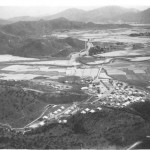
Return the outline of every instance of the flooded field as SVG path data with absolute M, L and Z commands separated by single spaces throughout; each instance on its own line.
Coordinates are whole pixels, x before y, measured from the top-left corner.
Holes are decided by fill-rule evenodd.
M 93 42 L 101 41 L 102 42 L 116 42 L 133 43 L 145 43 L 149 42 L 149 38 L 132 37 L 128 36 L 133 33 L 145 32 L 149 32 L 150 30 L 150 29 L 134 28 L 130 29 L 126 28 L 121 28 L 119 29 L 115 29 L 99 30 L 90 30 L 80 31 L 74 30 L 76 31 L 71 31 L 63 33 L 57 32 L 59 33 L 55 33 L 55 36 L 62 38 L 65 38 L 66 36 L 71 37 L 77 38 L 85 41 L 92 38 L 93 40 Z
M 102 78 L 112 78 L 112 76 L 117 75 L 122 76 L 126 76 L 127 73 L 125 69 L 129 70 L 133 70 L 134 74 L 145 74 L 145 69 L 149 69 L 147 64 L 149 64 L 150 56 L 150 50 L 149 52 L 150 46 L 149 37 L 134 37 L 128 36 L 132 33 L 149 32 L 149 29 L 143 29 L 138 27 L 134 27 L 129 29 L 125 28 L 101 30 L 83 30 L 81 31 L 75 30 L 63 32 L 56 32 L 55 36 L 62 38 L 71 37 L 81 39 L 87 41 L 88 38 L 92 38 L 92 42 L 99 42 L 96 44 L 100 45 L 108 46 L 108 45 L 113 47 L 109 49 L 109 51 L 101 54 L 97 54 L 92 57 L 87 57 L 85 62 L 81 57 L 81 62 L 76 59 L 80 56 L 79 52 L 69 56 L 71 57 L 64 59 L 58 58 L 60 59 L 54 58 L 28 58 L 16 56 L 8 55 L 0 55 L 0 63 L 1 61 L 0 70 L 0 79 L 5 80 L 31 80 L 38 77 L 42 77 L 46 79 L 58 79 L 61 77 L 70 76 L 89 77 L 93 78 L 97 76 L 99 69 L 103 65 L 104 70 L 98 75 Z M 128 74 L 126 78 L 130 78 Z M 140 64 L 142 67 L 137 66 Z
M 0 55 L 0 62 L 5 62 L 10 61 L 8 62 L 15 61 L 26 61 L 37 60 L 39 59 L 33 58 L 28 58 L 16 56 L 8 55 Z

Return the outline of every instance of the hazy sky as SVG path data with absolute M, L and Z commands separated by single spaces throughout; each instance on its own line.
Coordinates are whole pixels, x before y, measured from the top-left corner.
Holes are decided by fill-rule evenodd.
M 42 6 L 40 5 L 47 6 L 76 6 L 74 7 L 83 6 L 91 6 L 92 4 L 92 6 L 96 5 L 94 6 L 100 5 L 98 6 L 105 5 L 134 5 L 132 6 L 137 5 L 150 5 L 150 0 L 0 0 L 0 5 L 6 5 L 17 6 L 15 5 L 23 6 L 21 5 L 28 6 L 32 6 L 30 5 L 35 6 L 35 5 L 38 6 Z
M 64 10 L 68 8 L 79 8 L 87 10 L 104 6 L 111 5 L 117 5 L 130 8 L 135 8 L 142 9 L 146 8 L 150 6 L 150 0 L 0 0 L 0 18 L 9 18 L 19 16 L 28 16 L 48 15 L 56 13 Z

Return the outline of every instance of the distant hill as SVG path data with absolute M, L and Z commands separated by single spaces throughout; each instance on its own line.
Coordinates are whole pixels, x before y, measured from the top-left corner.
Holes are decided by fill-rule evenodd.
M 139 23 L 144 24 L 150 24 L 150 16 L 149 18 L 150 14 L 150 8 L 143 11 L 137 12 L 129 12 L 121 15 L 114 18 L 115 21 L 119 20 L 123 22 L 137 23 L 141 24 Z
M 16 17 L 8 19 L 8 21 L 14 22 L 23 21 L 35 21 L 40 19 L 36 17 L 24 16 L 20 16 L 22 17 Z
M 58 18 L 63 17 L 69 20 L 80 21 L 84 21 L 82 20 L 86 15 L 88 13 L 85 13 L 87 12 L 81 9 L 71 8 L 72 9 L 68 9 L 59 13 L 55 14 L 50 16 L 42 17 L 42 19 L 47 20 L 55 19 Z
M 140 11 L 136 9 L 130 9 L 117 6 L 108 6 L 106 7 L 102 7 L 92 10 L 88 11 L 84 11 L 79 9 L 69 9 L 53 15 L 44 17 L 42 19 L 46 20 L 55 19 L 61 17 L 63 17 L 70 20 L 86 22 L 104 23 L 125 23 L 136 23 L 149 24 L 150 22 L 150 8 L 143 11 Z
M 88 12 L 86 21 L 89 21 L 103 23 L 107 23 L 114 22 L 114 18 L 117 18 L 115 17 L 131 12 L 129 13 L 134 12 L 135 12 L 135 9 L 129 9 L 117 6 L 106 6 L 108 7 L 103 7 L 89 11 Z
M 139 22 L 142 23 L 150 23 L 150 8 L 147 9 L 143 11 L 139 14 Z
M 116 17 L 120 17 L 124 14 L 129 13 L 136 13 L 139 11 L 135 9 L 129 9 L 117 6 L 105 6 L 107 7 L 102 7 L 92 10 L 88 11 L 84 11 L 80 9 L 74 9 L 76 8 L 68 9 L 66 10 L 56 14 L 49 16 L 43 17 L 42 19 L 46 20 L 53 19 L 61 17 L 63 17 L 67 19 L 77 21 L 92 22 L 103 23 L 107 23 L 114 22 L 114 20 Z M 119 21 L 121 18 L 118 19 L 118 20 Z
M 1 32 L 0 33 L 0 54 L 10 54 L 18 56 L 28 57 L 49 56 L 53 55 L 53 57 L 64 57 L 68 56 L 71 52 L 74 52 L 79 51 L 84 48 L 84 42 L 77 39 L 70 38 L 62 39 L 58 39 L 53 37 L 45 38 L 22 38 Z
M 70 53 L 79 51 L 83 49 L 85 45 L 84 46 L 85 43 L 83 41 L 69 37 L 68 38 L 62 39 L 59 40 L 59 41 L 64 43 L 65 42 L 68 46 L 69 47 L 65 47 L 65 49 L 60 50 L 60 51 L 53 54 L 50 56 L 57 57 L 65 57 L 69 56 Z
M 7 25 L 1 27 L 0 30 L 5 31 L 3 32 L 9 33 L 20 36 L 41 36 L 47 34 L 51 34 L 51 32 L 55 30 L 68 29 L 79 29 L 83 28 L 84 23 L 80 22 L 70 21 L 64 18 L 60 18 L 56 19 L 47 21 L 43 20 L 35 21 L 21 21 Z
M 33 21 L 23 21 L 17 22 L 10 24 L 4 25 L 0 27 L 0 54 L 10 54 L 19 56 L 30 57 L 47 56 L 60 57 L 64 57 L 68 56 L 71 52 L 76 52 L 82 50 L 84 47 L 84 42 L 80 40 L 71 38 L 59 39 L 55 37 L 51 36 L 53 32 L 57 31 L 61 31 L 75 29 L 107 29 L 124 28 L 128 28 L 132 27 L 132 26 L 124 24 L 95 24 L 91 22 L 86 23 L 74 21 L 70 21 L 64 18 L 60 18 L 52 20 L 45 21 L 47 20 Z
M 76 39 L 69 38 L 63 39 L 61 40 L 56 38 L 44 39 L 34 39 L 31 38 L 24 40 L 21 42 L 22 46 L 12 51 L 12 54 L 15 55 L 27 57 L 44 56 L 50 56 L 52 55 L 54 57 L 64 57 L 68 56 L 71 52 L 74 52 L 79 51 L 84 48 L 84 42 Z M 68 51 L 67 53 L 65 52 Z M 73 42 L 70 42 L 71 41 Z
M 67 30 L 76 29 L 108 29 L 121 28 L 126 28 L 131 27 L 130 25 L 120 24 L 106 24 L 108 25 L 102 24 L 95 24 L 91 22 L 87 23 L 79 22 L 75 21 L 71 21 L 64 18 L 59 18 L 51 20 L 45 21 L 47 20 L 33 21 L 22 21 L 14 23 L 7 25 L 2 26 L 0 29 L 1 30 L 6 33 L 7 33 L 19 36 L 39 36 L 49 35 L 53 32 L 58 30 L 62 30 L 67 29 Z
M 117 6 L 104 6 L 106 7 L 101 7 L 99 8 L 87 11 L 80 9 L 75 8 L 71 8 L 55 14 L 41 17 L 37 17 L 25 16 L 11 18 L 7 20 L 3 20 L 4 24 L 8 23 L 8 22 L 29 21 L 49 20 L 51 20 L 61 18 L 65 18 L 71 21 L 87 22 L 100 23 L 140 23 L 144 24 L 145 23 L 149 24 L 150 22 L 149 16 L 150 12 L 150 8 L 147 9 L 142 11 L 132 8 L 125 8 Z M 0 23 L 1 25 L 1 21 L 0 19 Z M 1 11 L 3 12 L 2 9 Z
M 8 20 L 0 19 L 0 25 L 3 25 L 12 23 L 12 21 Z

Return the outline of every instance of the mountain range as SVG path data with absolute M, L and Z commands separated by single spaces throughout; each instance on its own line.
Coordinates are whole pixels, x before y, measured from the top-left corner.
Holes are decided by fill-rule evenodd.
M 132 26 L 125 24 L 97 24 L 90 22 L 86 23 L 82 22 L 74 21 L 67 20 L 66 18 L 56 18 L 58 19 L 48 20 L 30 21 L 21 21 L 5 25 L 1 26 L 0 29 L 2 31 L 8 34 L 10 34 L 23 37 L 28 36 L 34 36 L 38 37 L 40 36 L 49 35 L 55 31 L 62 30 L 79 29 L 106 29 L 123 28 L 127 28 Z
M 53 19 L 61 17 L 68 18 L 66 19 L 72 20 L 86 22 L 104 23 L 113 23 L 115 18 L 118 17 L 118 18 L 118 22 L 120 18 L 119 18 L 128 13 L 135 13 L 135 14 L 139 11 L 135 9 L 130 9 L 124 8 L 117 6 L 106 6 L 108 7 L 103 7 L 96 9 L 88 11 L 80 10 L 82 9 L 78 9 L 72 8 L 74 9 L 68 9 L 62 12 L 49 16 L 43 17 L 43 19 L 50 20 L 48 19 Z
M 136 9 L 119 7 L 120 6 L 104 6 L 106 7 L 102 7 L 95 9 L 87 11 L 80 9 L 74 8 L 68 9 L 59 13 L 52 15 L 40 17 L 35 17 L 27 16 L 15 17 L 7 20 L 9 24 L 9 22 L 26 21 L 37 21 L 42 19 L 45 20 L 50 20 L 63 17 L 69 20 L 76 21 L 84 22 L 105 23 L 136 23 L 149 24 L 150 22 L 150 16 L 149 18 L 150 12 L 150 8 L 141 11 Z M 5 22 L 6 24 L 6 20 L 2 20 Z M 2 22 L 3 21 L 0 21 L 0 25 Z
M 131 28 L 133 26 L 126 24 L 120 24 L 122 23 L 117 24 L 117 22 L 129 22 L 150 23 L 150 8 L 143 11 L 139 11 L 134 9 L 128 9 L 115 6 L 105 7 L 89 11 L 86 11 L 78 9 L 69 9 L 57 14 L 40 18 L 41 17 L 31 17 L 27 16 L 14 18 L 7 20 L 0 19 L 0 54 L 10 54 L 20 56 L 30 57 L 43 56 L 66 57 L 72 52 L 81 51 L 84 47 L 84 42 L 77 39 L 70 38 L 62 39 L 54 38 L 50 35 L 58 31 L 63 31 L 75 29 L 77 30 L 96 29 L 100 30 L 103 29 Z M 120 16 L 122 18 L 120 21 Z

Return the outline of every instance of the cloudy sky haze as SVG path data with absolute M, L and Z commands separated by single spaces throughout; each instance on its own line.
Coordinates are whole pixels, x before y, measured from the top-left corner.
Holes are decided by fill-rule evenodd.
M 148 8 L 150 5 L 150 0 L 0 0 L 0 18 L 6 19 L 14 17 L 23 16 L 41 16 L 54 14 L 62 11 L 69 8 L 77 8 L 81 9 L 88 10 L 100 7 L 112 5 L 117 5 L 122 7 L 133 8 L 141 9 L 142 10 Z
M 21 5 L 26 6 L 48 6 L 55 7 L 53 6 L 57 7 L 62 6 L 60 7 L 65 6 L 65 7 L 68 6 L 76 6 L 74 7 L 83 6 L 95 6 L 100 5 L 98 6 L 109 5 L 120 5 L 124 6 L 133 5 L 133 6 L 135 5 L 139 6 L 144 5 L 150 5 L 150 0 L 0 0 L 0 5 L 3 6 L 23 6 Z

